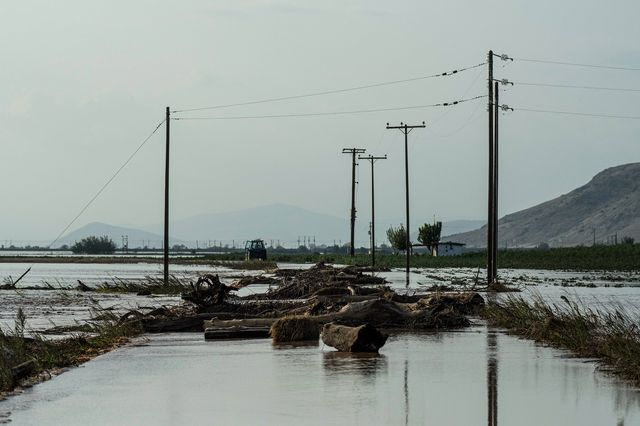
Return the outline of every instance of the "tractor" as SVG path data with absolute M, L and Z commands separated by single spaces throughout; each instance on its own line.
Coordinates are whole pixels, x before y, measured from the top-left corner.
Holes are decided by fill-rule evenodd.
M 248 241 L 245 244 L 245 260 L 252 260 L 256 259 L 265 260 L 267 259 L 267 252 L 263 240 L 259 239 Z

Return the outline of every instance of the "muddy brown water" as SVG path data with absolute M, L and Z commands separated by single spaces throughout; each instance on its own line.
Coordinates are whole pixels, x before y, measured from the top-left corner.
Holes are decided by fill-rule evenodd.
M 205 342 L 200 334 L 172 334 L 144 336 L 131 345 L 99 357 L 60 376 L 0 402 L 0 420 L 17 424 L 283 424 L 305 424 L 572 425 L 640 425 L 640 390 L 599 370 L 593 361 L 573 358 L 568 353 L 509 336 L 475 319 L 475 326 L 463 331 L 432 334 L 398 334 L 391 337 L 378 356 L 358 356 L 339 354 L 321 343 L 315 345 L 274 347 L 269 340 Z M 543 271 L 502 271 L 503 276 L 518 282 L 527 298 L 535 291 L 553 301 L 564 295 L 581 298 L 587 304 L 610 306 L 624 305 L 628 310 L 638 311 L 640 292 L 638 273 L 618 273 Z M 70 300 L 55 302 L 56 292 L 27 291 L 35 307 L 27 312 L 30 321 L 47 321 L 53 314 L 56 321 L 72 321 L 87 312 L 80 302 L 85 295 L 75 293 Z M 403 270 L 383 273 L 399 291 L 415 292 L 434 284 L 448 284 L 453 279 L 470 279 L 476 274 L 476 270 L 446 269 L 413 273 L 407 289 Z M 113 273 L 126 279 L 153 274 L 155 265 L 108 265 L 111 269 L 103 270 L 86 265 L 67 264 L 40 273 L 73 279 L 79 271 L 85 271 L 85 280 L 96 283 Z M 105 295 L 100 304 L 143 305 L 177 302 L 177 298 L 152 298 L 136 296 Z M 17 306 L 25 303 L 10 292 L 1 293 L 0 319 L 10 322 Z M 201 267 L 179 267 L 185 275 L 201 273 Z M 268 286 L 255 285 L 243 291 L 265 292 Z M 45 306 L 64 306 L 69 310 L 45 311 Z M 225 277 L 237 275 L 240 271 L 218 270 Z

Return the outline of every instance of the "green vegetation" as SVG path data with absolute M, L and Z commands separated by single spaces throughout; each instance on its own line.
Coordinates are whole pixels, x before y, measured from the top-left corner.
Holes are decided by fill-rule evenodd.
M 123 321 L 111 312 L 95 308 L 94 320 L 81 325 L 82 330 L 89 333 L 77 334 L 71 337 L 57 340 L 46 340 L 38 334 L 31 337 L 26 337 L 26 317 L 20 308 L 17 312 L 15 329 L 8 332 L 0 331 L 0 393 L 10 391 L 25 379 L 39 376 L 44 372 L 82 363 L 96 356 L 124 343 L 131 337 L 141 333 L 140 323 L 134 320 L 128 321 Z
M 502 250 L 498 252 L 498 264 L 500 268 L 529 269 L 582 270 L 636 270 L 640 268 L 640 244 L 623 244 L 619 245 L 599 245 L 592 247 L 554 248 L 545 250 L 535 249 L 524 249 Z M 482 268 L 486 267 L 486 251 L 479 251 L 455 256 L 433 257 L 429 255 L 415 255 L 411 257 L 411 266 L 416 267 L 453 267 Z M 293 255 L 286 254 L 278 255 L 269 253 L 269 259 L 278 262 L 304 263 L 308 262 L 315 263 L 322 261 L 329 263 L 352 265 L 370 265 L 371 260 L 369 255 L 357 255 L 353 258 L 347 255 L 310 253 Z M 405 257 L 401 255 L 386 254 L 376 254 L 376 265 L 380 267 L 404 267 Z
M 72 252 L 76 254 L 113 254 L 116 249 L 115 243 L 107 236 L 98 237 L 94 236 L 89 236 L 74 244 L 71 248 Z
M 425 224 L 418 229 L 418 241 L 422 244 L 427 247 L 429 251 L 433 253 L 434 249 L 437 251 L 437 248 L 441 238 L 442 222 L 436 222 L 433 224 Z
M 406 241 L 407 237 L 407 233 L 403 225 L 399 225 L 398 228 L 391 227 L 386 231 L 387 237 L 390 243 L 393 248 L 399 251 L 406 251 L 407 247 Z
M 562 348 L 568 349 L 581 357 L 596 358 L 614 372 L 640 385 L 640 330 L 637 325 L 638 319 L 621 308 L 605 310 L 595 310 L 571 301 L 562 295 L 564 305 L 550 305 L 539 295 L 528 301 L 520 297 L 511 297 L 498 302 L 489 303 L 483 314 L 490 324 L 508 329 L 517 335 Z

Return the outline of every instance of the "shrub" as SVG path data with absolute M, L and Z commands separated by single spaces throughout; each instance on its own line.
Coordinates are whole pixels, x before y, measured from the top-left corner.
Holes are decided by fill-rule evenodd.
M 393 248 L 400 251 L 404 251 L 407 250 L 407 246 L 406 242 L 407 236 L 407 232 L 402 224 L 398 226 L 400 227 L 396 228 L 390 227 L 387 231 L 387 237 Z
M 115 252 L 116 246 L 114 242 L 107 236 L 98 237 L 94 236 L 89 236 L 74 244 L 71 248 L 72 252 L 76 254 L 111 254 Z

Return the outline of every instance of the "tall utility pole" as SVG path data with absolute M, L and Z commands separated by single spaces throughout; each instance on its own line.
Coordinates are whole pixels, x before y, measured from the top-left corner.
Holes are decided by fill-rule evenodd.
M 421 125 L 409 125 L 401 122 L 399 126 L 391 126 L 387 123 L 386 129 L 399 129 L 404 134 L 405 148 L 405 172 L 406 194 L 406 273 L 407 285 L 409 280 L 410 266 L 410 254 L 411 250 L 410 233 L 409 195 L 409 182 L 408 159 L 408 134 L 415 128 L 425 128 L 426 126 L 424 120 Z
M 387 155 L 381 156 L 374 156 L 371 155 L 367 156 L 359 156 L 358 159 L 370 160 L 371 170 L 371 225 L 370 229 L 371 235 L 371 251 L 372 267 L 375 267 L 375 205 L 374 177 L 374 164 L 376 160 L 382 160 L 387 159 Z
M 494 184 L 494 125 L 493 121 L 494 117 L 494 99 L 493 90 L 494 86 L 493 69 L 493 51 L 489 50 L 487 59 L 488 67 L 488 150 L 489 157 L 488 162 L 488 208 L 487 231 L 487 285 L 493 284 L 495 280 L 494 271 L 494 263 L 495 263 L 493 246 L 494 242 Z
M 500 106 L 499 99 L 499 84 L 496 80 L 494 83 L 494 135 L 494 168 L 493 177 L 494 181 L 493 200 L 493 244 L 492 246 L 493 252 L 492 256 L 493 260 L 493 265 L 492 276 L 496 282 L 498 278 L 497 270 L 498 250 L 498 210 L 499 164 L 499 145 L 498 141 L 499 131 L 499 125 L 498 125 Z
M 163 253 L 164 275 L 164 284 L 168 286 L 169 278 L 169 181 L 170 147 L 170 109 L 167 105 L 166 110 L 165 127 L 166 125 L 166 142 L 165 165 L 165 194 L 164 217 L 164 234 Z
M 495 79 L 493 73 L 493 60 L 496 56 L 504 61 L 513 59 L 504 54 L 500 55 L 493 54 L 493 51 L 489 51 L 487 61 L 489 78 L 488 87 L 489 91 L 488 96 L 489 101 L 488 105 L 489 121 L 489 176 L 488 199 L 487 268 L 487 281 L 489 286 L 497 282 L 498 278 L 497 268 L 498 262 L 498 219 L 499 205 L 498 201 L 499 171 L 499 114 L 500 110 L 507 111 L 514 110 L 507 105 L 501 105 L 499 101 L 499 84 L 508 85 L 514 84 L 506 79 L 500 80 Z
M 357 162 L 356 161 L 356 155 L 358 154 L 365 153 L 366 149 L 354 148 L 343 148 L 342 153 L 345 154 L 352 154 L 352 173 L 351 196 L 351 207 L 350 224 L 351 222 L 350 231 L 350 256 L 353 257 L 355 253 L 355 245 L 354 241 L 355 233 L 355 222 L 356 218 L 355 197 L 356 173 Z

